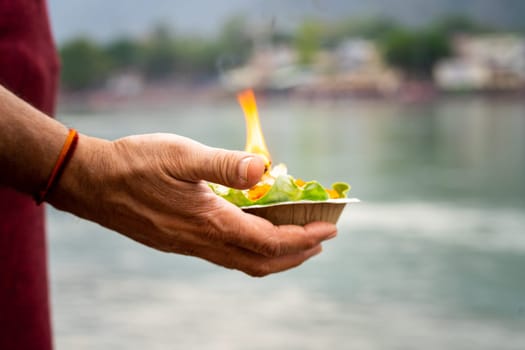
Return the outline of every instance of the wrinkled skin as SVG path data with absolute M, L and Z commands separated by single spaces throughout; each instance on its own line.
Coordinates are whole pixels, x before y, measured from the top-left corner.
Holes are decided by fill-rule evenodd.
M 215 195 L 207 185 L 208 181 L 240 189 L 249 188 L 258 182 L 264 171 L 264 159 L 248 153 L 229 151 L 209 147 L 189 139 L 171 134 L 151 134 L 126 137 L 112 142 L 81 135 L 75 154 L 65 171 L 58 185 L 49 196 L 49 202 L 58 208 L 63 209 L 112 229 L 138 242 L 161 251 L 195 256 L 225 267 L 240 270 L 252 276 L 263 276 L 292 268 L 299 265 L 309 258 L 321 252 L 321 242 L 336 236 L 336 228 L 333 224 L 316 222 L 305 226 L 274 226 L 267 220 L 245 213 L 234 205 Z

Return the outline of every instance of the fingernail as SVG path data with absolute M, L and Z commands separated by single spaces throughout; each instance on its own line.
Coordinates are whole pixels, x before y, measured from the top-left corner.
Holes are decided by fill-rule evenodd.
M 253 157 L 246 157 L 240 161 L 238 170 L 241 181 L 246 182 L 248 181 L 248 170 L 250 163 L 253 159 Z

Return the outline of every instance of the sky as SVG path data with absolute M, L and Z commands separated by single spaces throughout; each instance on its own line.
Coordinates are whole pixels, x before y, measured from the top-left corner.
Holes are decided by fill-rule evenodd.
M 170 0 L 67 0 L 48 0 L 50 14 L 54 35 L 58 42 L 62 41 L 76 35 L 87 35 L 94 38 L 104 40 L 123 35 L 140 35 L 145 33 L 157 23 L 167 23 L 175 29 L 210 34 L 230 15 L 245 8 L 244 3 L 250 1 L 236 0 L 217 1 L 207 0 L 176 1 Z
M 159 23 L 167 24 L 177 31 L 197 33 L 203 35 L 212 35 L 227 18 L 235 14 L 245 14 L 254 23 L 260 25 L 275 22 L 281 25 L 292 25 L 307 17 L 315 17 L 328 20 L 333 20 L 339 17 L 350 17 L 386 15 L 410 24 L 423 24 L 440 15 L 447 13 L 458 13 L 467 14 L 483 22 L 500 25 L 525 28 L 525 0 L 344 0 L 110 0 L 48 0 L 52 24 L 55 37 L 59 43 L 79 35 L 84 35 L 100 40 L 107 40 L 124 35 L 140 36 Z

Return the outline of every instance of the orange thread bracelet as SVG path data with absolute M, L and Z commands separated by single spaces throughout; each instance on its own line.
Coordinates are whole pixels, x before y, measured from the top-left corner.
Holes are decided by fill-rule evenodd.
M 74 151 L 78 142 L 78 133 L 75 129 L 71 128 L 59 155 L 57 160 L 45 186 L 41 191 L 39 191 L 35 199 L 37 204 L 40 205 L 46 198 L 46 197 L 53 187 L 58 181 L 63 172 L 65 167 L 71 158 Z

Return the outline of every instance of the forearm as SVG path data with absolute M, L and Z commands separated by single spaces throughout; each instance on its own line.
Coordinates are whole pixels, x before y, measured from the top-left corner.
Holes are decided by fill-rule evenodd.
M 35 194 L 45 183 L 61 149 L 68 132 L 66 127 L 31 106 L 1 86 L 0 88 L 0 185 L 11 187 L 21 192 Z

